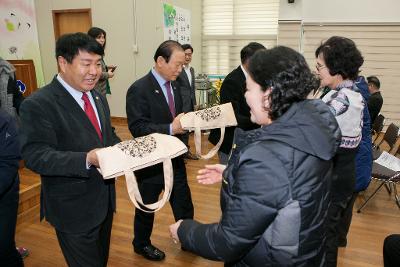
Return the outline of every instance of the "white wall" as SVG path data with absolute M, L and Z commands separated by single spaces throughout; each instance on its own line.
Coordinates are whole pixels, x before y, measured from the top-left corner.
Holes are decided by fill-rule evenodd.
M 126 91 L 133 82 L 148 72 L 154 63 L 153 56 L 156 49 L 163 40 L 163 11 L 162 6 L 163 0 L 120 0 L 114 3 L 107 0 L 35 0 L 39 39 L 44 74 L 46 83 L 49 83 L 57 72 L 57 67 L 54 54 L 55 44 L 52 16 L 52 10 L 90 8 L 92 16 L 92 25 L 102 28 L 107 32 L 107 43 L 105 59 L 106 63 L 118 65 L 114 78 L 110 79 L 112 95 L 108 97 L 112 116 L 126 117 L 125 109 Z M 170 0 L 169 3 L 191 11 L 192 36 L 192 44 L 194 48 L 193 65 L 200 72 L 201 62 L 200 58 L 201 52 L 201 0 Z M 134 14 L 136 14 L 137 31 L 135 39 Z M 133 47 L 136 43 L 138 49 L 136 54 Z M 134 7 L 136 1 L 136 13 Z
M 302 20 L 305 22 L 400 22 L 400 1 L 396 0 L 382 0 L 378 1 L 374 0 L 295 0 L 295 4 L 288 4 L 288 0 L 280 0 L 280 11 L 279 20 Z

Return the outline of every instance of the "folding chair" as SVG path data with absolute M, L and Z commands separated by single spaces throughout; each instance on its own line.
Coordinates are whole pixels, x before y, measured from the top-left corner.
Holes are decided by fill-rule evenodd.
M 375 136 L 371 143 L 374 143 L 376 141 L 379 136 L 379 135 L 382 131 L 383 130 L 385 117 L 381 114 L 379 114 L 376 118 L 372 125 L 371 130 L 372 136 Z
M 397 184 L 400 183 L 400 172 L 391 170 L 375 162 L 373 162 L 372 173 L 372 178 L 376 181 L 380 182 L 380 184 L 377 188 L 365 201 L 360 207 L 357 211 L 357 213 L 360 213 L 362 208 L 371 200 L 384 185 L 387 187 L 392 188 L 395 196 L 395 201 L 398 207 L 400 208 L 400 198 L 397 191 Z
M 385 133 L 379 143 L 373 145 L 373 150 L 375 150 L 374 155 L 374 159 L 376 159 L 375 155 L 377 150 L 378 152 L 382 150 L 382 145 L 385 144 L 390 147 L 389 148 L 388 150 L 385 150 L 390 153 L 390 152 L 393 148 L 397 140 L 398 135 L 399 131 L 399 127 L 397 126 L 393 123 L 391 123 L 388 127 Z M 378 153 L 378 155 L 379 157 L 380 153 Z

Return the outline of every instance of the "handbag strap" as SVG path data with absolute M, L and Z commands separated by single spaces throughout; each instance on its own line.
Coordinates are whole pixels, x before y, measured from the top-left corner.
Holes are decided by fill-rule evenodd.
M 163 161 L 164 181 L 164 190 L 163 197 L 158 201 L 154 203 L 148 204 L 144 204 L 139 190 L 136 177 L 133 171 L 130 169 L 124 171 L 126 180 L 127 188 L 129 196 L 135 207 L 145 212 L 149 213 L 153 213 L 161 209 L 169 199 L 172 191 L 173 185 L 173 170 L 172 163 L 171 159 L 167 159 Z M 141 206 L 145 207 L 147 210 L 143 209 Z
M 200 127 L 196 127 L 194 133 L 194 137 L 196 152 L 197 156 L 198 156 L 203 159 L 209 159 L 213 157 L 216 154 L 220 147 L 223 141 L 225 132 L 225 127 L 221 127 L 220 130 L 221 130 L 220 139 L 216 145 L 205 155 L 202 155 L 201 152 L 201 131 Z

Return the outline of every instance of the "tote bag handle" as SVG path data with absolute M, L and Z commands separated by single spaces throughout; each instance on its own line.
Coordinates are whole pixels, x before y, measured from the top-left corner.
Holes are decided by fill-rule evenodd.
M 139 190 L 136 177 L 133 171 L 130 169 L 124 171 L 125 174 L 127 187 L 129 196 L 131 200 L 134 204 L 136 208 L 148 213 L 153 213 L 161 209 L 169 199 L 172 191 L 173 185 L 173 170 L 172 163 L 171 159 L 167 159 L 163 161 L 164 181 L 164 190 L 163 197 L 158 201 L 154 203 L 150 204 L 144 204 Z M 145 207 L 147 210 L 143 209 L 141 206 Z
M 216 154 L 220 147 L 223 141 L 225 132 L 225 127 L 222 127 L 220 128 L 221 132 L 220 139 L 216 145 L 205 155 L 202 155 L 201 152 L 201 131 L 200 127 L 196 127 L 194 132 L 194 136 L 196 152 L 197 156 L 198 156 L 203 159 L 209 159 L 213 157 Z

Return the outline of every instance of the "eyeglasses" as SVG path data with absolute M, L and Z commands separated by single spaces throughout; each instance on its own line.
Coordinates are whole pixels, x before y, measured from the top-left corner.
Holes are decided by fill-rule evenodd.
M 326 66 L 321 64 L 317 63 L 315 66 L 317 70 L 318 71 L 319 71 L 324 68 L 326 68 Z

